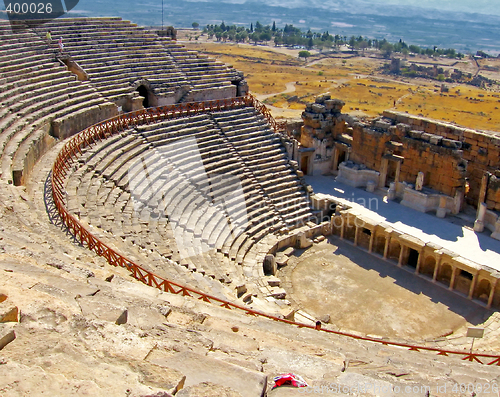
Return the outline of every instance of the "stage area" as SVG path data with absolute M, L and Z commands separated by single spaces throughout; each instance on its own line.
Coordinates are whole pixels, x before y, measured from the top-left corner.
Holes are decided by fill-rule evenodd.
M 412 274 L 413 269 L 407 270 L 387 261 L 367 253 L 336 237 L 331 238 L 304 251 L 297 250 L 296 255 L 291 257 L 287 266 L 281 269 L 279 277 L 285 282 L 289 298 L 306 312 L 320 319 L 329 315 L 331 324 L 343 331 L 353 331 L 392 338 L 400 338 L 416 340 L 432 339 L 449 334 L 467 324 L 477 325 L 485 321 L 492 312 L 430 280 Z

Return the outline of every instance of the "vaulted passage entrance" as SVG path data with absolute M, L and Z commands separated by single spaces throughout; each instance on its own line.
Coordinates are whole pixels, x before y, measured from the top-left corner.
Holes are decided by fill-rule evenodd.
M 147 88 L 143 85 L 142 85 L 138 87 L 137 90 L 138 91 L 140 96 L 144 97 L 143 103 L 143 107 L 146 108 L 150 107 L 149 98 L 149 92 Z

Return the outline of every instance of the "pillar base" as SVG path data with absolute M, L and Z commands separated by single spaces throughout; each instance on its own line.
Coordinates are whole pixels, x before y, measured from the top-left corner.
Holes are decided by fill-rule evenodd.
M 443 208 L 439 207 L 436 212 L 436 216 L 439 218 L 445 218 L 447 213 L 447 212 L 446 208 Z
M 375 190 L 376 186 L 375 182 L 372 181 L 368 181 L 366 188 L 366 191 L 369 192 L 373 193 Z
M 500 240 L 500 218 L 495 224 L 495 230 L 491 235 L 491 237 L 497 240 Z
M 484 231 L 484 222 L 478 219 L 477 219 L 474 224 L 474 228 L 472 229 L 476 232 L 480 232 L 479 233 Z
M 387 200 L 394 200 L 396 197 L 396 190 L 395 183 L 391 181 L 390 186 L 387 192 Z

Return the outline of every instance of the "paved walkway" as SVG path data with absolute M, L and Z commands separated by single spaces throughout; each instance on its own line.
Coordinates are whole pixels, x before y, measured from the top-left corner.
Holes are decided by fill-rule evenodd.
M 445 219 L 441 219 L 432 214 L 422 213 L 394 202 L 384 202 L 383 197 L 335 181 L 335 176 L 307 176 L 305 181 L 313 187 L 315 193 L 320 193 L 332 195 L 341 201 L 346 201 L 358 213 L 380 222 L 384 221 L 400 231 L 416 237 L 425 242 L 432 242 L 452 251 L 471 261 L 493 268 L 500 271 L 500 242 L 488 236 L 492 233 L 487 230 L 483 233 L 476 233 L 470 228 L 454 224 Z

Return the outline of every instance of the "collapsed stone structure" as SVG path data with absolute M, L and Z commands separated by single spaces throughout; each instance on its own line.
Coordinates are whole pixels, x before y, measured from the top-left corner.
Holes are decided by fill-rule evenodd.
M 265 396 L 272 375 L 292 371 L 302 373 L 313 386 L 332 381 L 344 385 L 365 381 L 384 387 L 433 385 L 445 380 L 457 385 L 465 375 L 496 377 L 495 367 L 476 368 L 456 357 L 414 355 L 402 350 L 325 332 L 331 327 L 325 324 L 320 332 L 312 328 L 296 328 L 284 323 L 298 318 L 275 274 L 279 266 L 284 266 L 296 247 L 308 248 L 318 236 L 337 233 L 365 246 L 366 239 L 359 229 L 343 231 L 330 222 L 312 223 L 315 215 L 295 157 L 309 153 L 279 130 L 259 105 L 244 97 L 247 87 L 239 72 L 188 50 L 169 39 L 155 35 L 119 18 L 87 18 L 51 21 L 45 25 L 12 31 L 7 23 L 0 23 L 0 87 L 1 217 L 0 238 L 0 340 L 1 394 L 23 395 L 37 388 L 55 396 L 85 393 L 93 395 L 180 396 L 208 395 Z M 148 273 L 131 278 L 132 266 L 114 269 L 105 263 L 97 244 L 83 244 L 81 228 L 76 228 L 76 222 L 108 248 L 106 259 L 110 262 L 121 253 L 140 263 Z M 152 288 L 153 272 L 191 288 L 177 291 Z M 60 55 L 42 39 L 47 28 L 65 40 L 66 52 Z M 235 302 L 245 310 L 263 310 L 277 316 L 271 320 L 225 309 Z M 393 257 L 397 249 L 378 237 L 368 245 L 377 251 L 389 244 L 388 256 Z M 311 166 L 333 155 L 330 146 L 320 144 L 321 156 L 310 158 Z M 73 147 L 67 168 L 59 168 L 58 151 Z M 62 220 L 53 203 L 54 193 L 71 215 Z M 193 288 L 220 300 L 215 305 L 194 297 Z M 327 102 L 332 117 L 341 111 L 340 102 Z M 350 359 L 365 367 L 362 372 L 348 371 Z M 482 272 L 477 280 L 485 295 L 487 290 Z M 411 380 L 401 379 L 397 374 L 412 370 Z M 85 145 L 72 146 L 75 132 Z M 182 104 L 144 111 L 146 106 Z M 245 211 L 247 222 L 242 225 L 237 222 Z M 444 379 L 442 369 L 457 375 Z M 430 265 L 427 259 L 420 268 L 428 272 Z M 63 179 L 49 179 L 51 170 Z M 485 363 L 496 363 L 494 354 Z M 123 116 L 124 110 L 138 110 Z M 324 205 L 315 199 L 316 209 Z M 491 304 L 499 304 L 495 294 Z M 75 245 L 68 233 L 80 243 Z
M 429 78 L 437 80 L 444 80 L 450 83 L 463 83 L 483 88 L 490 87 L 496 84 L 496 81 L 483 76 L 479 74 L 468 73 L 464 72 L 459 69 L 455 69 L 440 67 L 438 65 L 426 66 L 413 63 L 413 62 L 408 65 L 407 62 L 398 58 L 392 58 L 390 65 L 386 65 L 391 73 L 398 74 L 410 75 L 413 77 Z
M 308 105 L 303 115 L 304 125 L 301 132 L 299 155 L 299 166 L 305 174 L 316 174 L 335 173 L 342 182 L 353 186 L 366 188 L 372 191 L 379 189 L 390 197 L 400 199 L 402 204 L 423 212 L 435 211 L 439 217 L 460 213 L 465 203 L 477 206 L 484 202 L 485 208 L 480 221 L 493 232 L 493 238 L 499 236 L 500 228 L 498 213 L 500 209 L 500 192 L 498 183 L 500 151 L 500 136 L 492 132 L 478 131 L 395 111 L 385 111 L 381 117 L 366 121 L 341 113 L 343 102 L 325 97 L 317 98 L 316 103 Z

